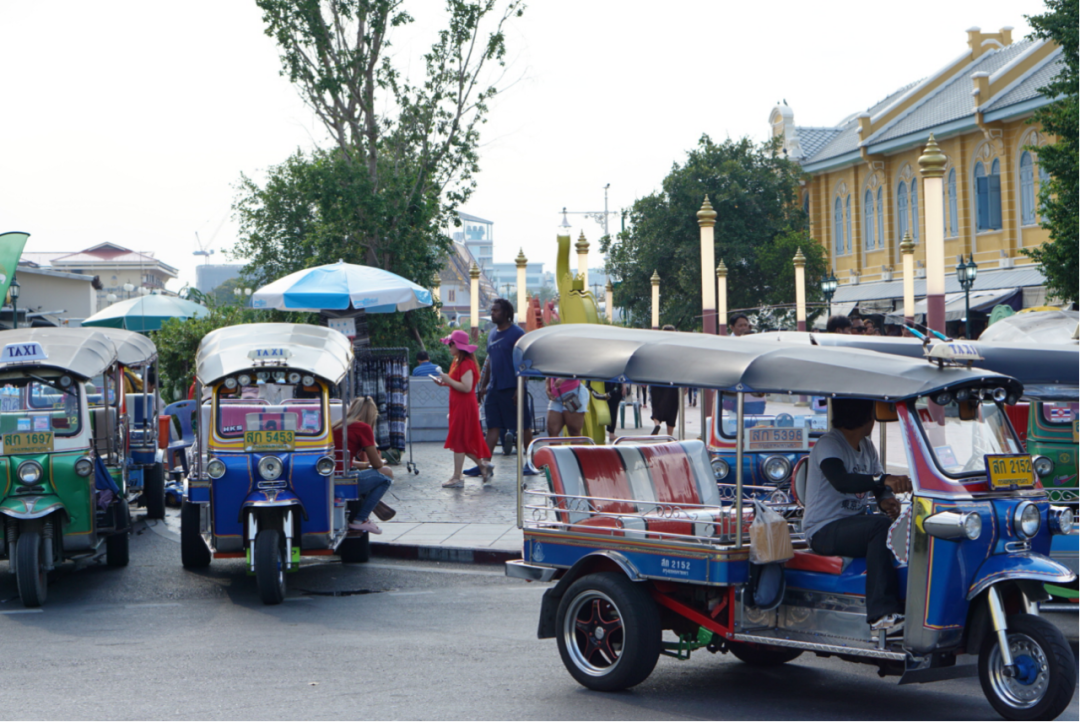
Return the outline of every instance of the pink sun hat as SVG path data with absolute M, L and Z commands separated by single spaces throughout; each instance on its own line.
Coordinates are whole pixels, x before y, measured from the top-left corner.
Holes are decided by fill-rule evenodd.
M 476 352 L 477 346 L 468 343 L 469 337 L 465 331 L 461 330 L 455 330 L 448 336 L 441 339 L 442 344 L 457 346 L 455 347 L 470 354 Z

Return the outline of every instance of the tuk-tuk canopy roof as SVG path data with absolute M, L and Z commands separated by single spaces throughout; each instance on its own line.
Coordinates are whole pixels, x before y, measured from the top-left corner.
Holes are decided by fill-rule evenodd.
M 786 393 L 888 400 L 901 400 L 926 395 L 942 389 L 961 386 L 1002 387 L 1018 398 L 1023 386 L 1013 378 L 981 370 L 952 367 L 940 368 L 928 362 L 856 349 L 836 349 L 711 335 L 629 329 L 591 324 L 565 324 L 530 332 L 515 346 L 515 364 L 519 375 L 630 381 L 647 384 L 713 388 L 728 391 Z
M 257 323 L 221 328 L 206 335 L 200 345 L 196 360 L 196 376 L 202 384 L 211 384 L 227 376 L 263 365 L 294 369 L 310 373 L 334 384 L 339 383 L 348 373 L 352 364 L 353 355 L 351 343 L 348 338 L 338 331 L 319 326 L 285 323 Z
M 104 327 L 95 327 L 95 330 L 104 334 L 112 340 L 117 349 L 119 363 L 125 366 L 137 366 L 154 361 L 158 357 L 156 345 L 147 337 L 139 333 L 118 328 Z
M 102 373 L 117 361 L 117 349 L 112 340 L 96 329 L 43 327 L 0 331 L 0 372 L 18 369 L 41 368 L 52 368 L 71 373 L 82 379 L 90 379 Z M 40 348 L 41 354 L 34 353 L 33 344 Z M 23 354 L 14 350 L 19 346 Z
M 1080 347 L 1076 343 L 1031 345 L 1022 343 L 990 343 L 975 341 L 962 341 L 976 349 L 984 359 L 973 363 L 979 369 L 1014 377 L 1023 384 L 1025 397 L 1042 401 L 1076 401 L 1080 387 Z M 892 337 L 870 337 L 853 335 L 795 332 L 772 332 L 753 336 L 754 340 L 786 342 L 852 349 L 861 349 L 918 359 L 924 358 L 922 342 L 914 338 Z

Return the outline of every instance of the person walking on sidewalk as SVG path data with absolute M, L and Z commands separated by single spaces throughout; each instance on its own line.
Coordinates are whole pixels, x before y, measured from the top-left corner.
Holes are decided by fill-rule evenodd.
M 654 428 L 650 435 L 656 435 L 660 432 L 661 424 L 666 424 L 667 436 L 673 436 L 675 427 L 678 421 L 680 398 L 680 390 L 672 386 L 649 386 L 649 399 L 652 410 L 651 418 L 654 423 Z M 675 327 L 669 324 L 663 327 L 662 331 L 676 331 Z
M 394 512 L 380 501 L 392 483 L 393 472 L 384 462 L 375 444 L 372 426 L 377 420 L 378 412 L 376 404 L 369 396 L 352 400 L 343 419 L 332 427 L 335 449 L 348 448 L 352 468 L 360 470 L 357 479 L 358 491 L 364 498 L 349 524 L 349 530 L 381 534 L 381 529 L 369 518 L 381 504 L 383 520 L 392 517 Z
M 462 330 L 456 330 L 441 341 L 449 346 L 453 359 L 449 373 L 440 372 L 439 383 L 450 388 L 449 408 L 449 428 L 444 448 L 454 451 L 454 472 L 452 477 L 441 485 L 446 488 L 458 488 L 463 486 L 462 471 L 465 456 L 476 462 L 485 484 L 490 480 L 492 466 L 490 462 L 491 453 L 484 438 L 479 419 L 479 408 L 475 390 L 480 374 L 473 356 L 477 346 L 468 343 L 468 334 Z

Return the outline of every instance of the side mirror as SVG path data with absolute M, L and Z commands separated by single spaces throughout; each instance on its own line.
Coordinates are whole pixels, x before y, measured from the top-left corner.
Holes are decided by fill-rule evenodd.
M 898 415 L 895 403 L 880 401 L 875 401 L 874 406 L 874 417 L 876 422 L 890 422 L 898 420 Z
M 978 402 L 974 400 L 968 400 L 964 401 L 958 402 L 958 414 L 961 421 L 969 421 L 977 419 L 978 415 Z

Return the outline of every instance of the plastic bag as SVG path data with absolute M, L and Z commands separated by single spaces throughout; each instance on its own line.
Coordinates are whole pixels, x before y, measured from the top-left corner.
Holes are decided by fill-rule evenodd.
M 755 516 L 750 526 L 750 544 L 749 561 L 754 564 L 766 564 L 787 561 L 795 556 L 786 520 L 779 514 L 756 500 L 754 504 L 756 511 Z

